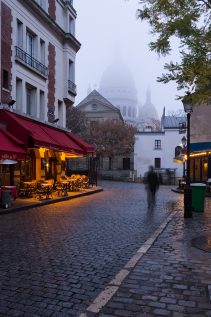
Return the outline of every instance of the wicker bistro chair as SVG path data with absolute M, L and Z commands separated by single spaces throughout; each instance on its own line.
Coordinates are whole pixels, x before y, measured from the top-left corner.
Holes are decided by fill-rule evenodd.
M 71 175 L 71 177 L 69 179 L 72 192 L 73 191 L 79 191 L 80 189 L 81 187 L 82 189 L 81 175 Z
M 51 184 L 39 182 L 37 182 L 37 185 L 35 194 L 35 198 L 43 199 L 41 198 L 49 199 L 51 195 L 51 198 L 53 198 L 53 185 Z
M 42 188 L 42 183 L 41 182 L 37 182 L 37 184 L 35 194 L 35 198 L 37 198 L 42 199 L 45 194 L 45 191 L 43 187 Z
M 88 176 L 84 175 L 82 175 L 80 180 L 81 184 L 81 188 L 85 188 L 84 189 L 89 187 L 89 180 Z
M 68 184 L 60 182 L 56 182 L 55 187 L 56 187 L 56 191 L 58 196 L 67 196 L 68 194 Z

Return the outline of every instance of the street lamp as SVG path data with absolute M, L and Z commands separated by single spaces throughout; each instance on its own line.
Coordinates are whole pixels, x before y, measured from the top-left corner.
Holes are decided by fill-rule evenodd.
M 188 93 L 182 100 L 185 112 L 187 113 L 187 150 L 186 154 L 187 156 L 186 175 L 186 183 L 184 189 L 184 218 L 191 218 L 192 216 L 192 192 L 190 184 L 190 117 L 192 110 L 192 98 L 190 93 Z

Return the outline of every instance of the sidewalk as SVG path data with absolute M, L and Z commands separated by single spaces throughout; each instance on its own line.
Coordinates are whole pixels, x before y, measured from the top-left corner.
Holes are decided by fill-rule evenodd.
M 184 219 L 183 210 L 183 206 L 179 206 L 178 210 L 173 210 L 171 214 L 168 218 L 144 244 L 109 284 L 104 291 L 101 292 L 94 301 L 80 317 L 91 317 L 95 316 L 102 317 L 142 317 L 161 316 L 184 317 L 188 316 L 195 317 L 202 317 L 211 316 L 211 199 L 206 197 L 206 205 L 204 213 L 193 213 L 192 219 Z
M 33 208 L 38 206 L 52 204 L 68 200 L 93 194 L 103 191 L 102 187 L 98 186 L 93 186 L 93 187 L 75 192 L 68 192 L 68 196 L 58 196 L 58 195 L 54 193 L 52 198 L 47 199 L 43 198 L 44 199 L 39 200 L 35 198 L 18 198 L 14 200 L 12 200 L 11 205 L 11 207 L 6 209 L 1 207 L 0 208 L 0 215 L 3 214 L 7 214 L 13 212 L 20 211 L 26 209 Z

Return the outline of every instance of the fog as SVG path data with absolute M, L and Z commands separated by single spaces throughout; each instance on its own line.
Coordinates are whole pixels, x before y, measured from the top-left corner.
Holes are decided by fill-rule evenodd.
M 167 113 L 171 113 L 182 108 L 182 102 L 176 99 L 176 95 L 182 95 L 182 92 L 177 90 L 175 83 L 164 84 L 156 82 L 156 78 L 166 71 L 163 68 L 165 62 L 178 60 L 179 56 L 177 49 L 172 50 L 172 55 L 165 58 L 159 58 L 156 53 L 149 50 L 148 43 L 152 38 L 149 27 L 146 23 L 136 18 L 136 12 L 139 6 L 138 1 L 134 0 L 75 0 L 74 6 L 77 12 L 76 27 L 76 37 L 81 44 L 81 48 L 77 54 L 76 63 L 76 80 L 77 90 L 76 105 L 87 96 L 88 88 L 94 89 L 98 89 L 102 74 L 117 56 L 127 67 L 130 71 L 134 79 L 138 95 L 139 102 L 143 105 L 146 99 L 146 92 L 149 87 L 151 94 L 151 100 L 161 117 L 164 105 Z

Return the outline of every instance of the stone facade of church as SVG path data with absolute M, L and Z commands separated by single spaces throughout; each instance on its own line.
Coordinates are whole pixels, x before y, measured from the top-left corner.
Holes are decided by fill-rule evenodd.
M 124 122 L 120 109 L 114 106 L 104 97 L 95 89 L 83 100 L 76 107 L 85 114 L 86 120 L 88 124 L 93 125 L 97 122 L 107 120 L 120 121 Z M 116 156 L 112 159 L 108 157 L 100 157 L 98 161 L 98 171 L 101 177 L 105 179 L 113 179 L 128 180 L 131 176 L 131 172 L 133 169 L 133 152 L 131 155 L 121 156 Z

